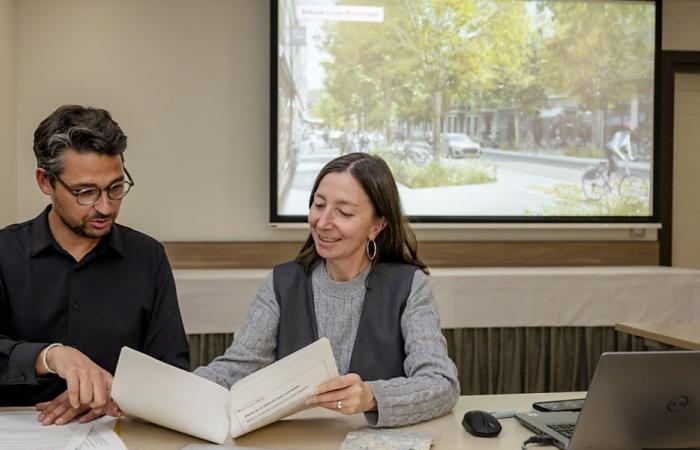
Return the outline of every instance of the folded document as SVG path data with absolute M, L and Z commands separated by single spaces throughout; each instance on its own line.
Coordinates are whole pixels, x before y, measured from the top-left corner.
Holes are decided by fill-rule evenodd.
M 317 385 L 339 376 L 328 338 L 323 338 L 240 380 L 229 390 L 215 383 L 188 372 L 169 365 L 127 347 L 122 347 L 112 387 L 112 397 L 125 414 L 138 417 L 171 429 L 220 444 L 224 442 L 227 432 L 234 438 L 288 416 L 308 407 L 305 403 L 306 399 L 313 395 Z

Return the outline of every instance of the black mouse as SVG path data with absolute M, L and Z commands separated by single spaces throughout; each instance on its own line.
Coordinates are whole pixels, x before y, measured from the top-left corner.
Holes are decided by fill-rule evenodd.
M 502 428 L 500 422 L 492 415 L 484 411 L 478 410 L 473 410 L 465 412 L 462 424 L 465 430 L 474 436 L 483 437 L 495 437 L 501 432 Z

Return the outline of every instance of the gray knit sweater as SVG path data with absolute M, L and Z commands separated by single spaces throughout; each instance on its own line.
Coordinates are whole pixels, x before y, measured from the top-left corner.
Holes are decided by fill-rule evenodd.
M 456 368 L 447 355 L 446 344 L 440 330 L 438 314 L 427 276 L 417 269 L 401 321 L 406 357 L 404 364 L 405 377 L 367 382 L 374 394 L 378 411 L 364 414 L 372 426 L 400 426 L 427 420 L 445 414 L 453 408 L 460 394 Z M 206 366 L 197 368 L 194 373 L 228 388 L 247 375 L 274 362 L 279 315 L 279 309 L 273 287 L 273 276 L 271 272 L 260 288 L 252 304 L 245 324 L 225 353 Z M 348 372 L 365 293 L 365 279 L 369 271 L 369 267 L 354 279 L 346 282 L 335 282 L 329 277 L 324 264 L 317 264 L 312 274 L 312 284 L 319 337 L 327 337 L 330 341 L 340 374 Z

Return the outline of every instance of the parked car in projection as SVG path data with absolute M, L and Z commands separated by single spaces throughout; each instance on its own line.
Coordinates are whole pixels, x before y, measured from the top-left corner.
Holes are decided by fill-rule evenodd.
M 467 156 L 471 156 L 476 157 L 480 156 L 481 150 L 481 145 L 473 141 L 466 134 L 460 133 L 442 133 L 440 136 L 440 148 L 441 154 L 451 158 L 461 158 Z

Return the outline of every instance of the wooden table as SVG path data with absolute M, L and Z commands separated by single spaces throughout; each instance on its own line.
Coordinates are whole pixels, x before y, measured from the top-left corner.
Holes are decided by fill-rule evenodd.
M 665 344 L 666 348 L 676 348 L 692 350 L 700 350 L 700 323 L 693 322 L 660 323 L 642 322 L 627 322 L 614 324 L 616 330 L 644 338 L 647 345 L 651 348 L 659 348 L 659 346 L 651 344 L 649 341 Z
M 536 401 L 577 398 L 584 398 L 585 392 L 554 393 L 472 396 L 462 396 L 453 411 L 447 415 L 430 421 L 401 429 L 432 433 L 439 436 L 431 450 L 466 449 L 513 449 L 520 448 L 522 442 L 533 434 L 512 419 L 501 419 L 503 430 L 497 438 L 480 438 L 472 436 L 465 432 L 461 424 L 463 415 L 467 410 L 478 409 L 489 411 L 526 411 L 531 409 L 531 404 Z M 366 423 L 362 415 L 346 416 L 316 407 L 237 438 L 234 443 L 229 437 L 224 445 L 235 447 L 249 447 L 267 449 L 327 450 L 339 448 L 347 433 L 365 427 Z M 118 424 L 118 432 L 130 450 L 157 450 L 178 449 L 187 444 L 207 444 L 207 442 L 151 424 L 123 418 Z

